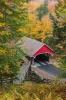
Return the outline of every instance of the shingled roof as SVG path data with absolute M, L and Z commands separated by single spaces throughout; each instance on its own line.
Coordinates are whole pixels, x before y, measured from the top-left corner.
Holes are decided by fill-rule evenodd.
M 20 41 L 17 42 L 20 43 L 20 47 L 24 52 L 24 54 L 25 52 L 28 56 L 33 57 L 34 54 L 41 48 L 45 45 L 52 51 L 53 50 L 49 48 L 46 44 L 33 39 L 27 37 L 23 37 Z

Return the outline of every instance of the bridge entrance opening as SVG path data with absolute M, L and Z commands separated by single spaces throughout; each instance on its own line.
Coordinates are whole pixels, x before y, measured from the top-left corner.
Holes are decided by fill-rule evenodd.
M 35 59 L 33 60 L 36 61 L 48 61 L 49 63 L 49 59 L 50 55 L 46 53 L 45 54 L 41 54 L 37 55 Z

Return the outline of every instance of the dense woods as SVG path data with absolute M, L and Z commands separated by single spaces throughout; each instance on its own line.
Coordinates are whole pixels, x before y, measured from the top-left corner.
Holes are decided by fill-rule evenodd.
M 25 33 L 20 31 L 20 28 L 26 28 L 27 22 L 28 24 L 27 11 L 27 5 L 26 1 L 20 2 L 22 1 L 15 0 L 11 1 L 7 0 L 1 0 L 0 3 L 0 78 L 14 77 L 17 73 L 19 69 L 20 65 L 18 61 L 20 60 L 23 55 L 23 52 L 18 48 L 19 47 L 15 45 L 15 42 L 20 39 L 20 37 L 24 36 Z

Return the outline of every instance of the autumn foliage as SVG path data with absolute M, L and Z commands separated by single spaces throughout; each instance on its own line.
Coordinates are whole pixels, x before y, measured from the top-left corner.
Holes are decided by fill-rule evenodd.
M 54 83 L 50 85 L 44 84 L 37 84 L 29 82 L 25 83 L 21 84 L 23 85 L 17 85 L 7 86 L 9 87 L 4 86 L 0 87 L 1 88 L 0 91 L 0 100 L 6 100 L 4 99 L 11 100 L 66 100 L 66 92 L 65 87 L 66 89 L 66 84 L 62 85 L 63 84 L 54 84 Z
M 58 3 L 53 1 L 48 3 L 47 5 L 43 5 L 46 3 L 42 0 L 38 2 L 32 1 L 28 4 L 27 5 L 28 0 L 23 1 L 21 0 L 11 0 L 13 1 L 7 0 L 0 0 L 0 76 L 1 78 L 6 76 L 7 77 L 11 77 L 16 76 L 17 73 L 20 67 L 19 64 L 18 60 L 23 57 L 23 52 L 15 45 L 16 41 L 20 39 L 21 37 L 25 35 L 31 38 L 33 38 L 43 42 L 45 42 L 53 48 L 56 53 L 62 56 L 62 60 L 64 68 L 66 68 L 66 63 L 65 65 L 66 58 L 66 54 L 65 56 L 66 50 L 66 17 L 66 1 L 64 0 L 62 0 Z M 43 12 L 46 11 L 46 13 Z M 41 16 L 41 18 L 38 17 Z M 27 9 L 28 7 L 28 11 Z
M 20 36 L 21 38 L 24 34 L 24 32 L 20 32 L 19 29 L 20 28 L 24 28 L 26 26 L 27 20 L 27 7 L 26 9 L 27 3 L 25 2 L 20 2 L 22 1 L 19 2 L 15 0 L 14 1 L 6 0 L 1 0 L 0 3 L 0 78 L 4 78 L 13 77 L 16 75 L 17 75 L 18 69 L 19 71 L 20 66 L 19 62 L 18 62 L 21 57 L 20 56 L 20 55 L 24 56 L 22 54 L 24 53 L 18 48 L 19 47 L 15 45 L 15 42 L 20 39 Z

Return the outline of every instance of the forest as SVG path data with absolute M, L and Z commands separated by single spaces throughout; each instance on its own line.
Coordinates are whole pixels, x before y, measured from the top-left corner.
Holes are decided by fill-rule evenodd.
M 51 84 L 36 83 L 32 83 L 31 81 L 23 83 L 20 85 L 12 84 L 14 83 L 8 84 L 3 84 L 1 80 L 4 79 L 10 78 L 12 81 L 18 74 L 19 69 L 20 71 L 20 63 L 19 59 L 23 59 L 25 56 L 24 52 L 20 49 L 18 45 L 15 45 L 16 42 L 20 40 L 23 36 L 27 36 L 28 37 L 39 41 L 43 43 L 45 43 L 51 47 L 55 53 L 54 55 L 54 59 L 58 61 L 56 62 L 59 62 L 59 68 L 65 71 L 66 71 L 66 0 L 26 0 L 0 0 L 0 100 L 66 100 L 66 92 L 65 87 L 66 89 L 66 83 L 62 84 L 57 84 L 54 82 Z M 60 77 L 66 78 L 66 73 L 63 73 Z

